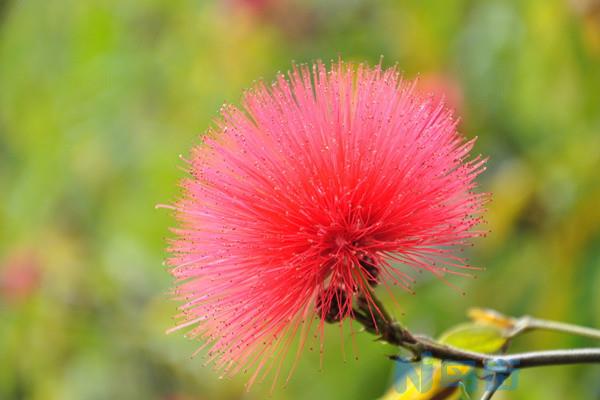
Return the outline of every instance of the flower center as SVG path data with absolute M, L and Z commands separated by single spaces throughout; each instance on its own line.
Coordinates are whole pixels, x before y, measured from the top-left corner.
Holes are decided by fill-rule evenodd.
M 335 241 L 335 246 L 340 250 L 344 247 L 349 244 L 349 242 L 344 234 L 337 234 L 336 233 L 334 243 Z
M 347 254 L 356 252 L 358 244 L 356 235 L 349 231 L 343 227 L 339 227 L 331 226 L 326 229 L 320 230 L 322 252 L 321 254 L 325 256 L 340 256 L 349 255 Z

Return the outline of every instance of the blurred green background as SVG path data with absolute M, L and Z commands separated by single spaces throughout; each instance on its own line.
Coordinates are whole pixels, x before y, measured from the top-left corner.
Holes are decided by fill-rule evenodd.
M 171 279 L 162 263 L 171 215 L 153 207 L 177 198 L 177 180 L 185 175 L 178 155 L 187 153 L 215 117 L 222 102 L 238 104 L 242 90 L 261 77 L 269 80 L 296 61 L 343 59 L 396 64 L 409 77 L 421 76 L 420 88 L 428 92 L 443 92 L 462 117 L 461 129 L 468 137 L 479 136 L 477 151 L 491 156 L 488 171 L 479 179 L 483 190 L 495 193 L 487 215 L 491 234 L 469 250 L 473 262 L 487 268 L 476 280 L 452 279 L 467 295 L 430 279 L 419 285 L 417 296 L 397 293 L 403 310 L 393 310 L 414 330 L 434 335 L 463 320 L 468 306 L 490 306 L 512 315 L 528 314 L 600 327 L 600 0 L 456 0 L 370 1 L 366 0 L 78 1 L 0 0 L 0 395 L 0 399 L 267 399 L 270 384 L 258 385 L 248 394 L 244 390 L 245 377 L 222 381 L 198 359 L 188 358 L 198 344 L 163 332 L 171 326 L 176 304 L 167 299 Z M 324 367 L 320 372 L 318 354 L 306 352 L 288 388 L 275 390 L 271 399 L 369 399 L 381 395 L 391 383 L 393 364 L 383 356 L 392 350 L 357 332 L 358 361 L 351 353 L 345 363 L 339 353 L 339 329 L 329 326 Z M 600 399 L 600 367 L 571 366 L 524 371 L 519 377 L 519 391 L 498 395 L 514 399 Z M 514 350 L 591 345 L 587 341 L 554 334 L 532 334 L 516 341 Z

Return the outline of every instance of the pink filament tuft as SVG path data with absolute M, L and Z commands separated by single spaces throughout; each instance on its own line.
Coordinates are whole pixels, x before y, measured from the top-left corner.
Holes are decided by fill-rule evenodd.
M 382 285 L 397 285 L 411 290 L 411 270 L 426 270 L 442 278 L 447 273 L 468 275 L 469 265 L 452 252 L 483 232 L 472 230 L 479 223 L 486 195 L 474 193 L 475 177 L 484 169 L 485 159 L 469 157 L 475 140 L 466 141 L 456 130 L 457 121 L 437 97 L 422 97 L 415 93 L 413 84 L 402 80 L 397 70 L 336 62 L 329 70 L 321 63 L 294 68 L 287 78 L 280 74 L 272 86 L 259 83 L 244 95 L 244 111 L 225 105 L 216 128 L 204 137 L 204 143 L 193 149 L 189 164 L 190 177 L 181 182 L 184 193 L 174 207 L 179 224 L 169 250 L 171 271 L 176 279 L 176 296 L 182 301 L 179 327 L 191 329 L 187 335 L 205 340 L 209 361 L 227 376 L 246 369 L 255 369 L 250 385 L 261 372 L 278 371 L 294 337 L 300 335 L 299 355 L 317 314 L 321 335 L 326 314 L 335 303 L 338 321 L 351 314 L 354 295 L 366 292 L 369 279 L 373 279 L 362 260 L 376 265 Z

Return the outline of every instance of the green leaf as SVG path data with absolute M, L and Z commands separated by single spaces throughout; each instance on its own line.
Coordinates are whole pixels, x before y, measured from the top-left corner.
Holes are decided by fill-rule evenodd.
M 447 331 L 439 338 L 439 342 L 466 350 L 483 353 L 494 353 L 500 351 L 507 341 L 505 330 L 493 325 L 485 325 L 473 323 L 466 323 L 457 326 Z

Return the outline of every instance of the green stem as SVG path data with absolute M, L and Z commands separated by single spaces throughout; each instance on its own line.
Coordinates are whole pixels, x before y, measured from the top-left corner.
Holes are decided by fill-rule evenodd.
M 546 320 L 525 316 L 517 320 L 513 334 L 513 335 L 524 332 L 536 330 L 541 330 L 552 331 L 571 334 L 594 339 L 600 340 L 600 330 L 562 322 Z

